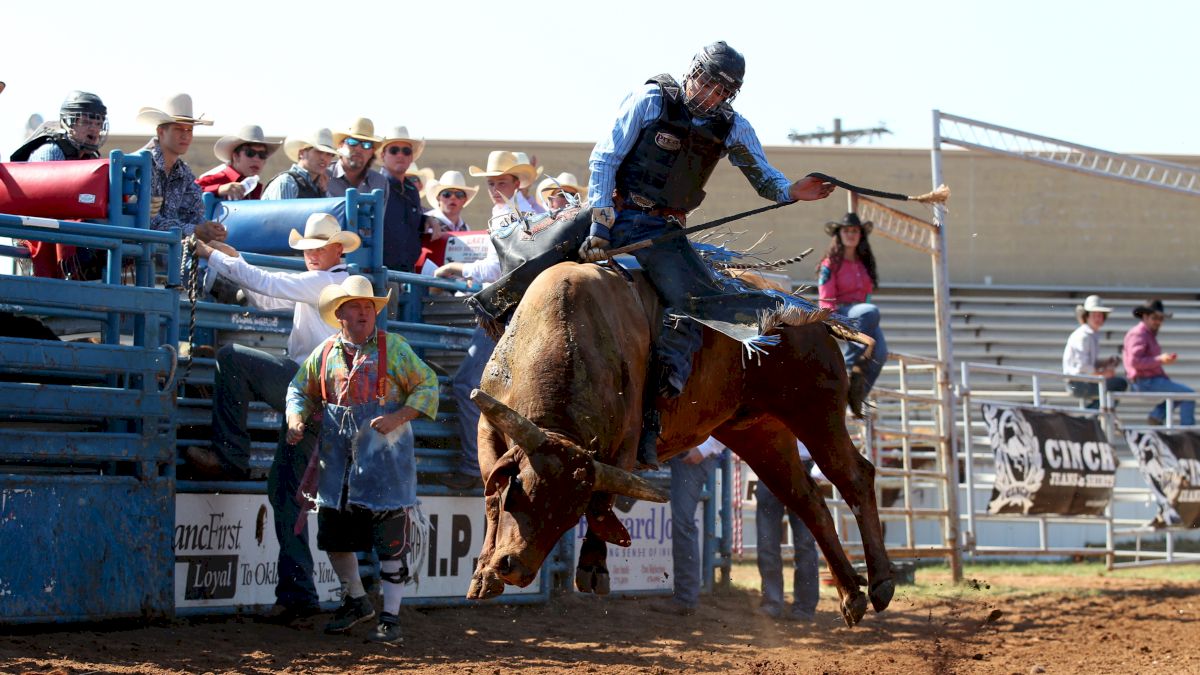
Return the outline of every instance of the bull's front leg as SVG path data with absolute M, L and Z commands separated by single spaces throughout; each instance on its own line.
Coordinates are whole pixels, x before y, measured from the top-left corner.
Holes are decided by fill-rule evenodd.
M 607 543 L 592 532 L 590 525 L 581 548 L 575 576 L 576 589 L 580 592 L 601 595 L 608 595 L 611 589 L 609 572 L 607 568 Z

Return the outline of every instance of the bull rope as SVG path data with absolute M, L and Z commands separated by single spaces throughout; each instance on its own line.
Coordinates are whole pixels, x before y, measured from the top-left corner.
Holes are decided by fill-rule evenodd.
M 199 260 L 196 254 L 196 239 L 193 233 L 184 240 L 184 255 L 185 261 L 188 265 L 185 275 L 184 284 L 187 294 L 189 305 L 188 348 L 188 360 L 185 366 L 183 375 L 180 381 L 186 383 L 190 375 L 194 359 L 193 353 L 197 320 L 197 304 L 200 293 L 201 278 L 198 272 L 198 266 Z

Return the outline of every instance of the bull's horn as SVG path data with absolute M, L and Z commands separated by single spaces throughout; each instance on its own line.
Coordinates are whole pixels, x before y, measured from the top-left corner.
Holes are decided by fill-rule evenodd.
M 546 435 L 540 428 L 523 416 L 479 389 L 474 389 L 469 397 L 479 408 L 481 412 L 497 427 L 523 449 L 529 452 L 536 451 L 546 440 Z
M 620 468 L 593 460 L 596 476 L 594 487 L 595 491 L 624 495 L 651 502 L 665 503 L 669 501 L 669 495 L 664 491 L 641 478 Z

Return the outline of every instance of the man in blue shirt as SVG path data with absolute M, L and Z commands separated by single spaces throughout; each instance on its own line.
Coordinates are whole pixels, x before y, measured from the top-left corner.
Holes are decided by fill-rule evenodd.
M 762 197 L 776 202 L 809 201 L 827 197 L 835 186 L 811 176 L 792 182 L 768 163 L 752 126 L 730 107 L 743 82 L 745 61 L 741 54 L 722 41 L 705 46 L 695 57 L 682 85 L 668 74 L 658 75 L 624 99 L 610 135 L 597 143 L 590 158 L 589 200 L 593 208 L 591 231 L 578 252 L 582 260 L 596 261 L 606 258 L 605 249 L 655 237 L 683 225 L 687 213 L 700 205 L 705 196 L 703 188 L 720 158 L 727 155 Z M 734 292 L 692 248 L 683 236 L 640 250 L 635 254 L 666 307 L 685 314 L 693 298 L 725 295 Z M 652 467 L 656 463 L 654 447 L 658 429 L 656 392 L 668 397 L 678 396 L 690 373 L 692 355 L 701 343 L 700 327 L 694 322 L 668 320 L 656 347 L 656 364 L 652 365 L 638 462 Z

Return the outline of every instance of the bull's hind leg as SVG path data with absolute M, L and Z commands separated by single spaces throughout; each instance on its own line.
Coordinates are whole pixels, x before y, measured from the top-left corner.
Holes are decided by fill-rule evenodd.
M 592 532 L 589 526 L 582 544 L 577 565 L 575 580 L 576 587 L 579 592 L 606 595 L 610 593 L 610 576 L 606 565 L 607 555 L 607 543 Z
M 869 580 L 869 595 L 875 612 L 880 612 L 887 608 L 895 591 L 892 567 L 884 544 L 875 491 L 875 468 L 854 446 L 846 429 L 844 408 L 827 411 L 828 424 L 806 424 L 794 429 L 826 476 L 835 485 L 855 516 L 863 543 Z
M 761 480 L 781 502 L 800 516 L 823 552 L 841 598 L 840 609 L 847 626 L 855 626 L 866 612 L 867 598 L 859 589 L 859 578 L 841 546 L 830 514 L 814 483 L 804 470 L 799 458 L 795 437 L 788 429 L 774 419 L 763 417 L 752 423 L 733 423 L 721 427 L 712 434 L 747 462 Z

